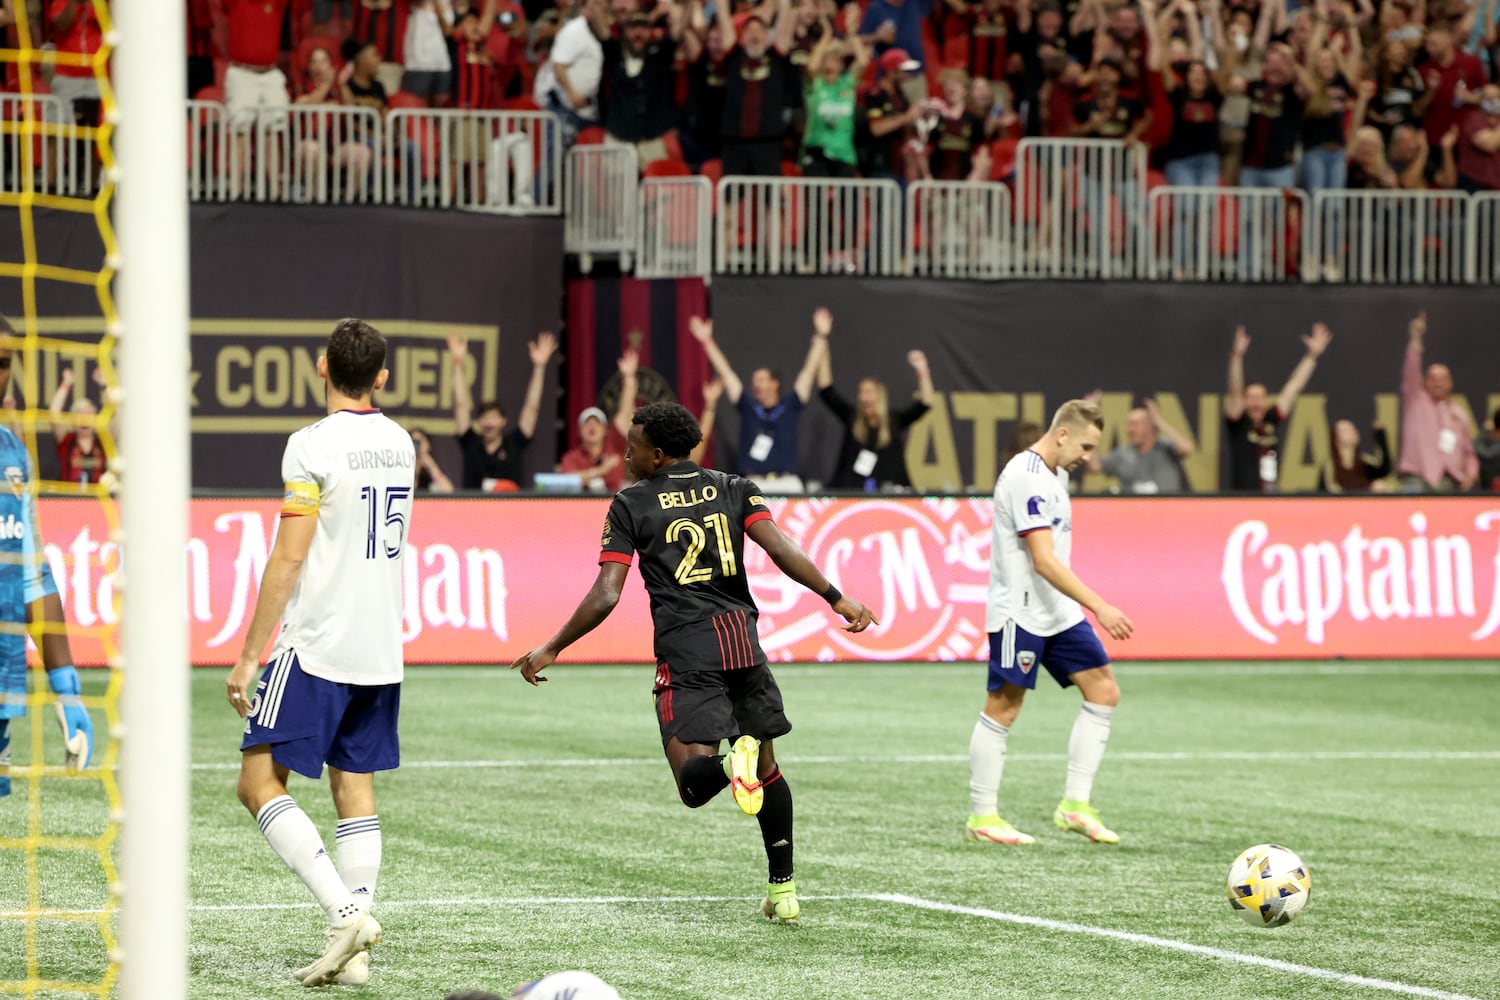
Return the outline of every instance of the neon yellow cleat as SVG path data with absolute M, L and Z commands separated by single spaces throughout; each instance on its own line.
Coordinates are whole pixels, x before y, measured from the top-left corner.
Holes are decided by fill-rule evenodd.
M 1119 836 L 1113 831 L 1104 826 L 1100 820 L 1096 809 L 1087 803 L 1071 800 L 1063 800 L 1056 809 L 1053 816 L 1054 824 L 1061 830 L 1079 833 L 1096 843 L 1119 844 Z
M 965 834 L 968 840 L 980 842 L 1013 845 L 1025 845 L 1035 843 L 1035 838 L 1020 831 L 996 814 L 992 814 L 985 816 L 971 815 L 966 824 Z
M 741 736 L 732 746 L 726 758 L 733 797 L 743 812 L 753 816 L 759 814 L 763 801 L 763 791 L 758 776 L 759 741 L 749 736 Z
M 784 883 L 768 883 L 768 895 L 761 905 L 761 911 L 768 920 L 785 924 L 797 921 L 800 914 L 800 906 L 796 893 L 795 880 Z

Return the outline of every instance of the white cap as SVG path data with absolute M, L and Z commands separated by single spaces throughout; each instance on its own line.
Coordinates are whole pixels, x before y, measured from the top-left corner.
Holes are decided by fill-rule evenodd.
M 580 428 L 591 418 L 596 418 L 607 426 L 609 423 L 608 417 L 602 409 L 598 407 L 588 407 L 580 413 L 577 423 Z

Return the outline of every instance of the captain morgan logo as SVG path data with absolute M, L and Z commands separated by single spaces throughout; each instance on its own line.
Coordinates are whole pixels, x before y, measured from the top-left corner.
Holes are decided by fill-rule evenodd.
M 1027 512 L 1029 516 L 1035 518 L 1043 516 L 1042 510 L 1045 505 L 1044 497 L 1038 496 L 1031 496 L 1027 502 Z

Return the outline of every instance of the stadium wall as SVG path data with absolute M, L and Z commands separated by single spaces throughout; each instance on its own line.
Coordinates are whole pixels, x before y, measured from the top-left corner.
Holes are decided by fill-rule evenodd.
M 1074 501 L 1075 566 L 1084 578 L 1133 617 L 1138 631 L 1128 643 L 1105 642 L 1120 659 L 1500 658 L 1500 497 L 1387 497 L 1363 498 L 1082 498 Z M 771 499 L 778 523 L 843 590 L 869 603 L 882 626 L 858 636 L 845 635 L 825 603 L 780 575 L 756 546 L 747 545 L 742 564 L 760 607 L 762 644 L 773 661 L 976 660 L 987 656 L 984 611 L 990 542 L 989 498 L 901 498 Z M 550 636 L 587 590 L 595 574 L 606 498 L 418 498 L 408 539 L 404 631 L 408 663 L 506 663 Z M 275 531 L 279 500 L 203 498 L 192 501 L 188 552 L 190 646 L 196 663 L 228 665 L 238 652 Z M 96 502 L 44 497 L 41 510 L 49 557 L 73 624 L 108 624 L 119 557 Z M 637 573 L 632 572 L 621 605 L 604 625 L 566 652 L 571 662 L 652 662 L 649 606 Z M 72 644 L 79 664 L 100 663 L 98 643 L 83 634 Z
M 445 468 L 459 469 L 458 450 L 452 442 L 452 367 L 445 362 L 445 337 L 455 330 L 469 337 L 475 402 L 498 397 L 514 416 L 530 373 L 526 342 L 542 330 L 559 331 L 562 300 L 562 221 L 557 218 L 426 212 L 387 208 L 195 204 L 191 210 L 191 362 L 193 482 L 197 488 L 260 489 L 277 482 L 286 435 L 323 414 L 321 383 L 315 372 L 316 357 L 335 320 L 350 315 L 369 319 L 392 337 L 391 380 L 376 402 L 400 414 L 404 424 L 429 430 Z M 94 272 L 104 255 L 92 217 L 37 209 L 37 237 L 42 263 Z M 61 338 L 97 341 L 103 327 L 92 286 L 49 281 L 39 283 L 40 333 Z M 57 357 L 48 353 L 38 358 L 42 409 L 57 383 Z M 529 451 L 538 468 L 555 464 L 556 435 L 539 432 Z M 20 281 L 0 278 L 0 309 L 13 317 L 21 311 Z M 20 245 L 19 214 L 0 211 L 0 245 Z M 550 379 L 541 412 L 556 412 L 557 379 Z
M 1045 422 L 1060 402 L 1101 388 L 1108 423 L 1101 450 L 1120 444 L 1125 415 L 1139 395 L 1156 395 L 1166 419 L 1192 436 L 1198 451 L 1185 465 L 1194 492 L 1215 492 L 1226 480 L 1221 404 L 1233 328 L 1243 322 L 1253 338 L 1245 375 L 1277 392 L 1303 353 L 1301 339 L 1316 320 L 1328 323 L 1336 337 L 1285 428 L 1281 484 L 1286 491 L 1314 491 L 1328 454 L 1330 423 L 1348 417 L 1365 429 L 1377 418 L 1394 431 L 1399 425 L 1399 380 L 1410 316 L 1428 312 L 1427 360 L 1446 362 L 1455 374 L 1458 401 L 1478 417 L 1500 408 L 1500 383 L 1495 380 L 1497 294 L 1494 289 L 1054 282 L 991 282 L 842 278 L 720 278 L 711 285 L 717 339 L 744 376 L 760 364 L 795 373 L 807 349 L 812 310 L 826 305 L 837 317 L 832 340 L 835 380 L 851 394 L 858 376 L 880 376 L 898 399 L 916 389 L 905 355 L 913 347 L 927 351 L 939 397 L 933 412 L 912 428 L 907 449 L 912 482 L 919 491 L 991 490 L 1010 429 L 1019 418 Z M 803 413 L 800 444 L 804 477 L 827 482 L 843 431 L 823 407 L 815 403 Z M 725 405 L 720 412 L 718 459 L 728 467 L 736 440 L 737 416 Z

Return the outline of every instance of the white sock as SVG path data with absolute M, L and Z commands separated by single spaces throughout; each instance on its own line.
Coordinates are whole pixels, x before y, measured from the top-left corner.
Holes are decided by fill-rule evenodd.
M 970 747 L 970 772 L 971 812 L 979 817 L 998 813 L 998 793 L 1005 760 L 1008 729 L 981 713 L 972 732 Z
M 371 816 L 342 819 L 338 822 L 336 840 L 338 871 L 343 881 L 364 912 L 369 912 L 373 905 L 382 853 L 381 831 L 378 816 Z
M 257 822 L 271 847 L 308 888 L 325 911 L 332 926 L 342 928 L 360 915 L 360 906 L 344 883 L 328 854 L 314 824 L 289 795 L 282 795 L 265 804 L 257 815 Z
M 1114 708 L 1084 701 L 1070 736 L 1068 755 L 1067 774 L 1064 799 L 1089 803 L 1094 778 L 1098 771 L 1107 745 Z

